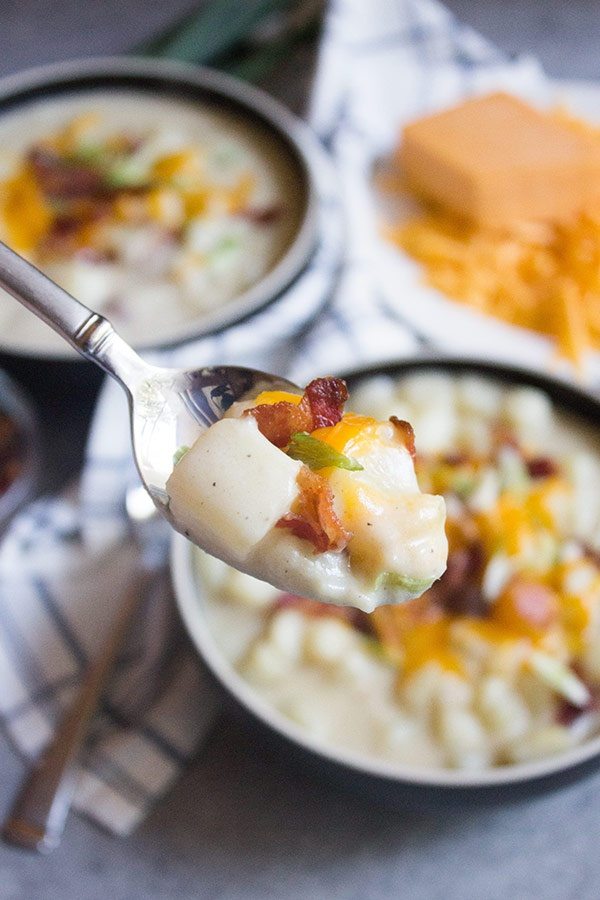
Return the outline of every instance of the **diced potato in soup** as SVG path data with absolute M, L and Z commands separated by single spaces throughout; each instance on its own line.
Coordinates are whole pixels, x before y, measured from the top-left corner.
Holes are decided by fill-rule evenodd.
M 420 493 L 414 469 L 414 436 L 410 424 L 392 417 L 388 422 L 342 412 L 348 390 L 341 379 L 325 378 L 312 381 L 303 395 L 269 391 L 259 395 L 254 406 L 236 404 L 225 418 L 210 427 L 178 461 L 167 484 L 171 512 L 186 534 L 198 545 L 235 566 L 288 592 L 371 611 L 381 603 L 403 602 L 419 596 L 444 572 L 446 562 L 445 509 L 442 497 Z

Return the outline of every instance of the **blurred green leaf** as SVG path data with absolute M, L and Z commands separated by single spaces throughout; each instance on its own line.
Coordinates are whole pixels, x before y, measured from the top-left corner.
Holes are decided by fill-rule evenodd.
M 134 52 L 139 54 L 165 57 L 185 62 L 206 63 L 214 61 L 216 57 L 229 51 L 233 46 L 241 41 L 268 16 L 290 6 L 290 0 L 214 0 L 197 11 L 187 16 L 155 38 L 136 47 Z
M 267 77 L 279 64 L 289 57 L 291 51 L 300 44 L 317 36 L 320 23 L 320 15 L 315 15 L 311 20 L 262 46 L 250 48 L 246 53 L 239 54 L 234 58 L 222 62 L 220 67 L 232 74 L 247 81 L 256 82 Z

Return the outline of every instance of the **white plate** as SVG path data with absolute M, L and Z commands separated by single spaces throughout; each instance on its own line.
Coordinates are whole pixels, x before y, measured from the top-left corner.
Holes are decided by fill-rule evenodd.
M 394 311 L 414 330 L 440 351 L 511 363 L 534 369 L 540 369 L 569 378 L 577 378 L 569 366 L 557 359 L 554 344 L 550 339 L 476 311 L 450 299 L 437 290 L 424 284 L 422 266 L 412 260 L 388 242 L 378 241 L 375 252 L 377 260 L 378 284 L 390 310 Z M 600 82 L 578 81 L 556 81 L 553 86 L 554 99 L 577 115 L 591 122 L 600 123 Z M 594 354 L 585 373 L 586 381 L 592 383 L 600 379 L 600 354 Z

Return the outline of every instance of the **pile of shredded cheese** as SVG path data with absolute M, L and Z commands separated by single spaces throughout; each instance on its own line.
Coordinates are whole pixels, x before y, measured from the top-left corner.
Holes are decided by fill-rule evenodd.
M 402 223 L 384 226 L 384 236 L 424 266 L 426 282 L 448 296 L 479 311 L 554 338 L 559 353 L 579 366 L 588 350 L 600 348 L 600 209 L 582 211 L 575 221 L 568 223 L 516 223 L 510 230 L 492 231 L 459 219 L 446 210 L 428 207 L 418 216 Z M 600 141 L 600 130 L 572 118 L 561 110 L 555 114 L 575 129 L 593 133 Z

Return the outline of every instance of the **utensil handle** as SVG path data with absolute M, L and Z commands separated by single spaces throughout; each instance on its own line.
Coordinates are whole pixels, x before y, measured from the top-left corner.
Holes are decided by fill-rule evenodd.
M 90 665 L 74 702 L 60 722 L 52 739 L 27 776 L 3 827 L 4 840 L 24 848 L 48 854 L 59 845 L 77 782 L 77 759 L 91 719 L 95 711 L 132 617 L 152 579 L 152 575 L 144 574 L 141 580 L 135 579 L 111 626 L 107 639 L 97 659 Z
M 52 328 L 83 356 L 97 364 L 131 391 L 132 381 L 137 377 L 146 377 L 150 368 L 116 332 L 108 320 L 91 310 L 56 284 L 34 266 L 0 241 L 0 285 L 18 301 Z

